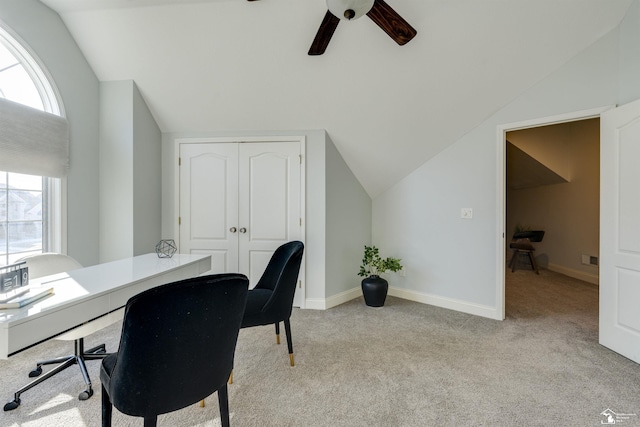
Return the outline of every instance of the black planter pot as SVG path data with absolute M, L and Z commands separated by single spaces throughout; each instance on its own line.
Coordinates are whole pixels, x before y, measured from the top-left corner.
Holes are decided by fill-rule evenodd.
M 364 298 L 367 306 L 376 307 L 380 307 L 384 305 L 388 290 L 388 282 L 379 276 L 375 275 L 372 275 L 362 280 L 361 285 Z

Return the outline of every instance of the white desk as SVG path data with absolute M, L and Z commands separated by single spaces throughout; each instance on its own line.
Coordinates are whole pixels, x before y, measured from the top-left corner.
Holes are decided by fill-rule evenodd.
M 152 253 L 84 268 L 32 280 L 33 284 L 40 283 L 44 285 L 54 287 L 54 294 L 31 305 L 18 309 L 0 310 L 0 358 L 6 358 L 33 345 L 54 337 L 82 324 L 112 312 L 124 306 L 129 298 L 143 291 L 159 285 L 200 275 L 211 269 L 211 255 L 198 255 L 176 254 L 171 258 L 158 258 L 156 254 Z

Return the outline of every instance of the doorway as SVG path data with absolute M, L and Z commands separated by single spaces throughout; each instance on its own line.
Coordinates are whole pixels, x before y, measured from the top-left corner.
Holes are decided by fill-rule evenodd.
M 497 253 L 497 306 L 502 308 L 502 319 L 505 319 L 505 294 L 506 274 L 512 273 L 505 268 L 510 254 L 509 243 L 516 227 L 546 230 L 544 240 L 536 245 L 536 258 L 541 268 L 597 284 L 599 279 L 598 266 L 599 232 L 599 116 L 610 107 L 595 109 L 505 125 L 498 127 L 499 207 L 498 229 L 503 231 L 503 237 Z M 581 164 L 575 165 L 577 159 L 585 157 L 588 153 L 577 150 L 581 139 L 595 132 L 595 160 L 592 145 L 588 168 L 581 168 Z M 521 176 L 509 174 L 508 150 L 516 151 L 518 157 L 527 159 L 528 164 L 515 169 Z M 560 143 L 546 145 L 540 141 L 562 139 Z
M 535 249 L 531 258 L 513 254 L 510 248 L 505 249 L 509 267 L 505 279 L 507 314 L 511 317 L 527 310 L 529 299 L 534 305 L 539 293 L 554 294 L 559 301 L 549 300 L 545 302 L 549 311 L 540 311 L 551 316 L 574 311 L 582 315 L 581 322 L 588 322 L 597 332 L 598 316 L 597 286 L 599 281 L 598 261 L 599 241 L 600 118 L 587 119 L 506 132 L 507 171 L 506 188 L 506 241 L 517 232 L 545 231 L 544 238 L 539 242 L 531 243 Z M 533 270 L 534 263 L 542 269 L 538 272 Z M 581 300 L 584 307 L 572 307 Z M 555 311 L 550 309 L 553 303 L 558 305 Z

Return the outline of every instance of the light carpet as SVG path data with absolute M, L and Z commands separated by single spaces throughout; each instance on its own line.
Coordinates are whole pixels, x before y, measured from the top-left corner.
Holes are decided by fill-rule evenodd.
M 285 343 L 277 347 L 272 326 L 242 329 L 238 342 L 233 384 L 228 387 L 232 426 L 600 426 L 605 419 L 601 413 L 608 409 L 620 414 L 635 414 L 624 420 L 624 426 L 640 426 L 640 366 L 598 344 L 598 287 L 544 269 L 539 276 L 528 270 L 507 271 L 507 320 L 497 321 L 390 297 L 383 308 L 365 307 L 362 297 L 326 311 L 294 310 L 292 324 L 296 367 L 290 367 Z M 76 399 L 84 384 L 76 366 L 22 395 L 22 405 L 14 411 L 0 413 L 0 426 L 100 426 L 100 400 L 99 361 L 87 362 L 96 394 L 86 402 Z M 14 390 L 25 383 L 36 360 L 71 352 L 73 343 L 52 340 L 0 362 L 0 388 L 6 402 L 12 399 Z M 210 396 L 204 409 L 195 405 L 159 417 L 159 426 L 220 426 L 216 396 Z M 121 326 L 120 322 L 87 338 L 87 347 L 105 341 L 109 350 L 116 350 Z M 142 426 L 142 419 L 126 416 L 114 410 L 114 426 Z

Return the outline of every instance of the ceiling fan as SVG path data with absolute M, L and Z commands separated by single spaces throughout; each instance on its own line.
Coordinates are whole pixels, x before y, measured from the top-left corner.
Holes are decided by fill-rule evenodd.
M 403 45 L 410 41 L 417 34 L 416 30 L 383 0 L 327 0 L 328 10 L 324 18 L 308 53 L 310 55 L 322 55 L 325 51 L 337 26 L 341 19 L 349 21 L 360 17 L 366 15 L 388 34 L 398 45 Z

